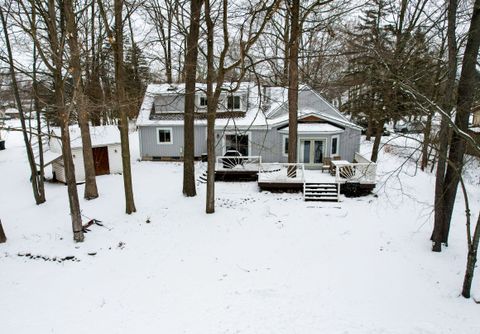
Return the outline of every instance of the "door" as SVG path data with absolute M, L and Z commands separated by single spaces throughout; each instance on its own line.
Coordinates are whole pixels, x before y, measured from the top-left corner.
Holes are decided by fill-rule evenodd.
M 306 165 L 313 166 L 319 166 L 323 163 L 324 149 L 325 140 L 305 139 L 300 139 L 300 157 L 299 161 Z
M 92 149 L 95 169 L 95 175 L 103 175 L 108 174 L 110 173 L 109 168 L 108 147 L 104 146 L 106 147 L 97 147 Z

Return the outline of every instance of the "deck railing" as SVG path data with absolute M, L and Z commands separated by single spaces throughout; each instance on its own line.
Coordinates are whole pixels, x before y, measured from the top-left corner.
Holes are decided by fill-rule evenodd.
M 215 171 L 235 170 L 258 171 L 262 162 L 261 156 L 217 156 L 216 158 Z
M 356 182 L 366 184 L 375 184 L 376 180 L 376 176 L 377 164 L 369 160 L 363 156 L 356 152 L 355 157 L 356 163 L 351 163 L 343 165 L 337 166 L 336 171 L 335 177 L 337 183 Z
M 258 177 L 258 182 L 282 182 L 303 183 L 305 180 L 305 172 L 303 163 L 262 163 L 259 170 Z

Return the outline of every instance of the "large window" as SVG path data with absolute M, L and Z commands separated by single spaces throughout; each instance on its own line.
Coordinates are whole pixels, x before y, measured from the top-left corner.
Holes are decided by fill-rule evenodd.
M 237 110 L 241 109 L 241 100 L 240 96 L 236 96 L 230 95 L 232 96 L 228 96 L 227 101 L 227 109 L 232 110 Z
M 172 144 L 172 129 L 170 128 L 157 128 L 157 143 L 160 144 Z
M 337 136 L 333 136 L 331 140 L 331 155 L 338 155 L 338 151 L 339 137 Z
M 227 134 L 225 136 L 225 150 L 227 151 L 231 150 L 235 150 L 239 152 L 244 156 L 248 156 L 249 154 L 249 138 L 248 134 L 245 135 Z

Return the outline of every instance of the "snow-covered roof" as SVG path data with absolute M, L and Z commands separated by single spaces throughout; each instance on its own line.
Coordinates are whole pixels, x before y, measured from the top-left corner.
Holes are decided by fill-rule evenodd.
M 106 126 L 91 126 L 90 131 L 92 147 L 97 147 L 120 143 L 120 133 L 118 127 L 115 125 L 108 125 Z M 80 129 L 77 125 L 68 127 L 70 131 L 71 145 L 72 148 L 78 148 L 82 147 L 82 142 Z M 53 131 L 54 135 L 60 137 L 60 128 L 55 128 L 51 131 Z
M 343 129 L 328 123 L 301 123 L 299 124 L 298 125 L 298 130 L 297 130 L 299 134 L 337 134 L 345 131 Z M 289 128 L 287 127 L 282 129 L 278 132 L 285 133 L 289 133 Z
M 19 110 L 15 108 L 8 108 L 6 109 L 5 110 L 5 114 L 18 114 L 19 112 Z
M 236 91 L 237 92 L 243 93 L 248 101 L 244 112 L 242 113 L 242 117 L 225 117 L 216 119 L 215 124 L 215 129 L 232 128 L 270 128 L 288 121 L 288 112 L 283 112 L 288 102 L 288 88 L 284 87 L 263 87 L 251 82 L 242 82 Z M 137 126 L 181 126 L 184 124 L 182 112 L 178 112 L 177 114 L 159 113 L 154 114 L 155 98 L 159 96 L 184 94 L 185 90 L 185 84 L 150 84 L 147 88 L 145 95 L 137 120 Z M 313 91 L 322 108 L 306 107 L 300 107 L 298 111 L 299 118 L 306 115 L 314 115 L 344 127 L 348 127 L 360 130 L 362 128 L 353 123 L 344 116 L 334 107 L 319 94 L 306 85 L 300 85 L 300 92 L 305 91 Z M 195 120 L 195 124 L 200 125 L 206 125 L 206 121 L 205 117 L 200 117 L 203 112 L 198 112 Z M 206 85 L 204 84 L 197 84 L 196 91 L 206 91 Z M 226 85 L 226 90 L 231 89 L 231 86 Z

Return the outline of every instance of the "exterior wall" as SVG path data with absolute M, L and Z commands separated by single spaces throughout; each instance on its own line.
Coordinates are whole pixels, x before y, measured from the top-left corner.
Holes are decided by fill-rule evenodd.
M 250 156 L 262 156 L 262 162 L 287 162 L 288 158 L 283 152 L 283 145 L 284 137 L 289 136 L 278 131 L 278 128 L 274 128 L 268 131 L 262 130 L 252 130 L 248 132 L 250 142 Z M 355 153 L 359 151 L 361 131 L 349 128 L 345 128 L 343 133 L 336 135 L 298 135 L 299 140 L 298 145 L 300 145 L 300 139 L 313 139 L 318 138 L 326 140 L 325 149 L 325 157 L 331 156 L 331 143 L 332 137 L 337 136 L 339 139 L 338 154 L 343 160 L 353 161 Z M 217 144 L 216 147 L 216 155 L 219 156 L 223 155 L 225 150 L 222 131 L 216 131 Z M 298 153 L 300 150 L 300 146 L 298 146 Z
M 123 167 L 122 168 L 121 151 L 121 144 L 113 144 L 106 147 L 108 148 L 109 166 L 110 174 L 115 174 L 122 173 Z M 76 183 L 85 182 L 85 172 L 83 160 L 83 152 L 81 148 L 72 148 L 72 154 L 75 170 Z M 59 158 L 52 163 L 52 170 L 55 174 L 56 178 L 58 181 L 66 183 L 65 171 L 64 168 L 63 159 Z
M 318 95 L 314 91 L 308 90 L 303 90 L 299 92 L 298 101 L 298 110 L 311 110 L 316 112 L 320 112 L 324 113 L 333 117 L 339 118 L 338 111 L 332 106 L 324 99 Z M 276 117 L 288 113 L 288 103 L 285 103 L 273 114 L 269 117 Z
M 121 153 L 121 144 L 116 144 L 112 145 L 108 145 L 108 149 L 109 165 L 110 174 L 117 174 L 122 173 L 123 169 Z
M 155 97 L 154 104 L 156 113 L 180 112 L 184 113 L 185 103 L 185 94 L 179 94 L 177 95 L 163 95 Z M 238 110 L 246 110 L 248 107 L 248 98 L 246 93 L 242 92 L 237 92 L 239 93 L 234 93 L 235 96 L 239 95 L 241 99 L 241 108 Z M 222 93 L 220 99 L 217 111 L 225 111 L 227 108 L 227 95 Z M 206 111 L 206 107 L 199 108 L 200 96 L 204 96 L 204 94 L 196 93 L 195 102 L 196 107 L 198 111 Z
M 81 148 L 73 148 L 72 151 L 72 156 L 74 164 L 75 172 L 76 182 L 85 182 L 85 172 L 83 164 L 83 153 Z M 66 183 L 66 179 L 64 167 L 63 158 L 61 157 L 52 163 L 52 170 L 55 174 L 56 179 L 61 182 Z
M 179 157 L 183 156 L 183 151 L 184 133 L 183 126 L 144 126 L 139 128 L 140 142 L 140 153 L 142 159 L 149 159 L 153 157 Z M 195 126 L 195 131 L 194 135 L 195 139 L 195 156 L 199 157 L 207 151 L 206 142 L 206 126 Z M 159 144 L 157 140 L 157 128 L 171 128 L 172 130 L 171 134 L 172 142 L 171 144 Z

